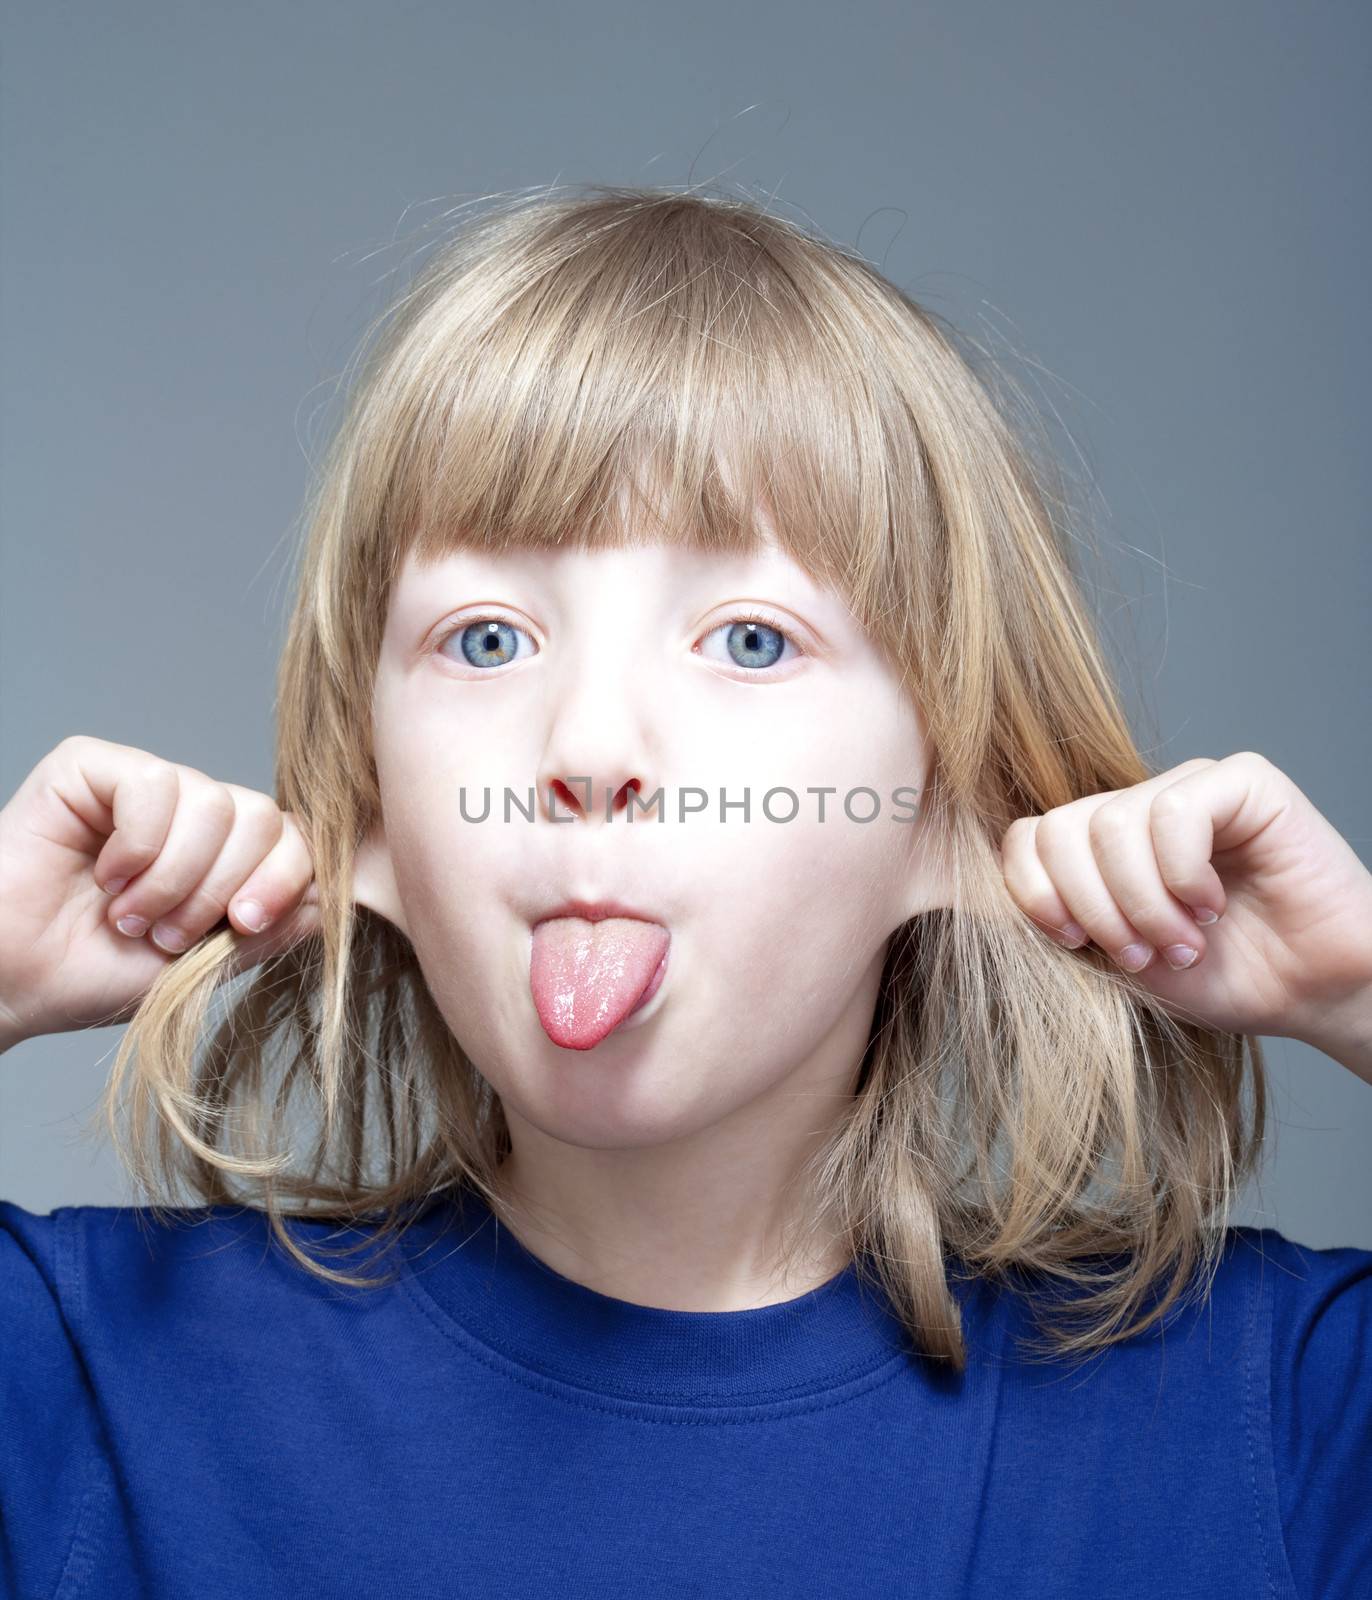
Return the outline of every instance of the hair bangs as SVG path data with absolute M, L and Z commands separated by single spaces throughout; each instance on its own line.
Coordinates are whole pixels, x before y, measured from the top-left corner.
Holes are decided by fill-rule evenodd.
M 508 231 L 500 235 L 499 275 L 478 252 L 429 282 L 377 390 L 408 422 L 390 474 L 387 523 L 396 533 L 390 560 L 434 560 L 455 549 L 595 548 L 636 543 L 682 543 L 708 551 L 745 553 L 778 546 L 815 580 L 841 593 L 860 614 L 872 606 L 862 587 L 887 543 L 892 511 L 883 494 L 888 431 L 866 374 L 871 365 L 840 311 L 838 290 L 804 238 L 779 219 L 667 199 L 564 209 L 530 219 L 512 256 Z

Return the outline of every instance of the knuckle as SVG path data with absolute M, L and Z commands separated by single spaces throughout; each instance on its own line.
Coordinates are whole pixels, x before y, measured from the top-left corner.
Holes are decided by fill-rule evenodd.
M 274 843 L 281 837 L 283 830 L 282 813 L 269 796 L 255 791 L 248 791 L 238 805 L 239 814 L 256 839 Z
M 297 845 L 302 850 L 308 852 L 308 842 L 304 831 L 296 814 L 282 809 L 279 814 L 281 819 L 283 839 L 289 840 L 293 845 Z
M 1073 915 L 1075 920 L 1089 930 L 1102 942 L 1108 942 L 1122 928 L 1124 921 L 1122 910 L 1112 898 L 1098 894 L 1085 894 L 1074 900 Z
M 1037 819 L 1034 835 L 1035 845 L 1057 846 L 1070 831 L 1072 823 L 1065 807 L 1059 807 L 1049 811 Z
M 292 877 L 307 882 L 314 874 L 314 857 L 308 840 L 298 826 L 292 825 L 283 830 L 283 835 L 276 848 L 280 853 L 280 859 L 286 863 Z
M 159 925 L 172 928 L 192 939 L 199 938 L 225 915 L 225 904 L 216 893 L 203 885 L 163 912 L 159 918 Z
M 236 808 L 233 797 L 223 785 L 210 781 L 208 787 L 204 789 L 196 802 L 206 815 L 216 826 L 225 831 L 232 826 L 236 813 Z
M 119 829 L 118 858 L 122 866 L 130 866 L 136 863 L 140 865 L 140 870 L 155 861 L 161 850 L 161 842 L 134 834 L 130 835 L 126 829 Z M 124 876 L 132 875 L 126 872 Z
M 131 831 L 127 823 L 114 834 L 118 841 L 115 852 L 123 870 L 122 877 L 134 877 L 129 867 L 142 874 L 134 888 L 145 888 L 155 871 L 165 838 L 161 835 L 150 835 L 137 827 Z
M 1159 792 L 1153 798 L 1150 805 L 1150 814 L 1154 817 L 1164 817 L 1175 818 L 1185 814 L 1191 809 L 1193 801 L 1173 787 Z
M 1133 824 L 1132 808 L 1110 800 L 1095 810 L 1088 821 L 1088 837 L 1094 841 L 1114 841 L 1127 833 Z
M 148 756 L 141 768 L 135 766 L 137 791 L 140 800 L 146 802 L 150 799 L 159 803 L 177 803 L 181 794 L 181 780 L 174 764 L 155 756 Z
M 241 788 L 234 790 L 235 797 L 248 814 L 278 819 L 283 815 L 270 794 L 258 790 Z
M 178 920 L 202 930 L 207 929 L 225 916 L 230 896 L 212 889 L 207 886 L 200 889 L 177 909 Z
M 169 887 L 164 875 L 159 874 L 157 860 L 153 859 L 150 865 L 138 868 L 136 881 L 130 884 L 125 895 L 120 896 L 121 909 L 145 914 L 150 912 L 157 915 L 175 903 L 176 896 L 169 892 Z M 134 856 L 130 864 L 135 866 L 148 857 L 146 852 Z
M 1141 901 L 1131 900 L 1119 904 L 1120 913 L 1130 926 L 1142 933 L 1146 933 L 1150 927 L 1155 929 L 1164 919 L 1164 912 L 1155 901 Z

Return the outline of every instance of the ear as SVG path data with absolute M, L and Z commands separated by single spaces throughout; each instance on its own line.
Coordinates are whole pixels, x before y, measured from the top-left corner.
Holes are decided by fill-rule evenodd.
M 384 917 L 408 936 L 404 913 L 393 870 L 389 849 L 382 824 L 378 821 L 367 834 L 354 856 L 352 900 Z
M 917 819 L 899 824 L 909 831 L 909 846 L 905 854 L 903 881 L 900 886 L 902 916 L 907 919 L 925 911 L 952 907 L 954 899 L 948 842 L 930 791 L 926 789 L 920 793 Z
M 907 919 L 927 910 L 952 907 L 953 893 L 944 853 L 939 847 L 940 842 L 926 834 L 915 844 L 903 886 L 902 915 Z

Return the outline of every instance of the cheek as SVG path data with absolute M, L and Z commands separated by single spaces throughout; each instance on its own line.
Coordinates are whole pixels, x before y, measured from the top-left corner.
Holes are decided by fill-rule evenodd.
M 507 789 L 527 806 L 528 790 L 534 780 L 532 745 L 511 735 L 511 725 L 519 726 L 519 717 L 497 717 L 477 704 L 466 711 L 460 728 L 455 725 L 451 704 L 431 685 L 426 692 L 398 698 L 387 709 L 374 743 L 391 864 L 415 945 L 441 938 L 464 950 L 474 943 L 484 913 L 500 902 L 534 830 L 516 809 L 508 826 L 503 824 L 502 797 Z
M 704 1095 L 716 1107 L 742 1101 L 785 1079 L 827 1042 L 842 1052 L 861 1050 L 887 939 L 900 917 L 892 908 L 893 866 L 902 847 L 897 826 L 884 817 L 864 827 L 831 814 L 823 825 L 803 806 L 795 821 L 675 827 L 678 882 L 694 886 L 679 945 L 678 986 L 658 1020 L 662 1079 L 688 1100 Z M 681 1061 L 693 1063 L 686 1081 L 681 1081 Z
M 692 840 L 692 881 L 714 886 L 697 900 L 692 913 L 718 972 L 732 984 L 747 983 L 755 992 L 784 994 L 788 1003 L 823 991 L 841 991 L 848 975 L 861 970 L 897 924 L 901 865 L 907 847 L 903 829 L 889 818 L 889 806 L 870 824 L 853 823 L 843 813 L 840 796 L 826 797 L 826 821 L 817 821 L 815 797 L 803 796 L 799 816 L 791 823 L 760 821 L 713 829 Z M 678 830 L 684 841 L 692 830 Z
M 434 825 L 392 847 L 397 889 L 405 907 L 408 933 L 423 978 L 447 1025 L 472 1060 L 484 1071 L 516 1055 L 544 1037 L 532 1006 L 528 968 L 528 927 L 512 912 L 505 890 L 510 876 L 500 868 L 500 850 L 484 847 L 487 838 L 503 846 L 512 830 L 452 821 L 450 825 Z
M 480 814 L 484 789 L 490 788 L 497 799 L 506 786 L 522 796 L 536 776 L 537 746 L 533 731 L 537 722 L 517 705 L 497 706 L 493 695 L 483 707 L 480 695 L 458 717 L 454 705 L 430 694 L 417 694 L 394 708 L 388 733 L 376 736 L 376 760 L 384 798 L 404 807 L 412 796 L 422 795 L 430 807 L 442 803 L 457 811 L 459 789 L 465 789 L 469 814 Z

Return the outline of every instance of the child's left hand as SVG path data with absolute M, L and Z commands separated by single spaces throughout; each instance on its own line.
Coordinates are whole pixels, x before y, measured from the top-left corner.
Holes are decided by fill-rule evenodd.
M 1178 1018 L 1225 1031 L 1293 1037 L 1311 1043 L 1372 1084 L 1372 875 L 1344 839 L 1287 776 L 1261 755 L 1245 751 L 1217 760 L 1198 757 L 1127 789 L 1097 793 L 1012 824 L 1002 840 L 1002 865 L 1012 897 L 1031 919 L 1071 949 L 1093 941 Z M 1169 961 L 1186 959 L 1178 945 L 1196 951 L 1195 961 L 1175 970 Z M 1061 936 L 1070 923 L 1078 924 L 1075 939 Z M 1188 908 L 1202 911 L 1200 925 Z

